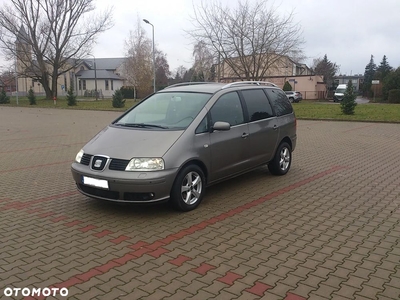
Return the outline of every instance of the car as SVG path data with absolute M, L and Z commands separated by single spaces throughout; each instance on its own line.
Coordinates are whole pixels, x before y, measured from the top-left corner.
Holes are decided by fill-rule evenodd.
M 302 94 L 300 92 L 294 91 L 285 91 L 285 93 L 287 96 L 287 98 L 291 101 L 289 102 L 299 103 L 302 99 Z
M 195 209 L 201 202 L 208 186 L 242 174 L 266 164 L 273 175 L 285 175 L 290 169 L 297 139 L 296 129 L 297 121 L 291 104 L 283 91 L 274 84 L 267 82 L 250 81 L 225 84 L 221 83 L 183 83 L 170 86 L 149 96 L 120 116 L 89 141 L 78 153 L 71 167 L 73 178 L 80 193 L 91 198 L 126 203 L 150 203 L 164 201 L 169 201 L 176 210 L 187 211 Z
M 339 102 L 343 100 L 345 91 L 346 91 L 347 85 L 345 84 L 339 84 L 336 89 L 334 93 L 334 94 L 333 98 L 334 102 Z

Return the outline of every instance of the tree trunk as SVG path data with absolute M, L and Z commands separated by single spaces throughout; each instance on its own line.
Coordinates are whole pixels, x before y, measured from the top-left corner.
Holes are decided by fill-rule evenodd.
M 57 85 L 58 85 L 57 81 L 58 77 L 57 75 L 57 71 L 53 71 L 52 77 L 51 82 L 52 80 L 52 97 L 57 97 Z M 58 69 L 59 68 L 55 69 L 58 70 Z
M 49 85 L 48 74 L 47 72 L 42 72 L 42 78 L 41 83 L 46 94 L 46 99 L 51 100 L 52 98 L 52 94 L 53 94 L 51 89 Z

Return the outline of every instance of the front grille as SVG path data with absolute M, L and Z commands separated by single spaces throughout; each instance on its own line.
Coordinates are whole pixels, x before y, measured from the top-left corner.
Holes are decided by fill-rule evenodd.
M 104 190 L 92 187 L 87 186 L 82 184 L 77 184 L 79 185 L 79 189 L 88 194 L 93 196 L 94 197 L 100 197 L 108 199 L 118 200 L 119 198 L 119 193 L 115 191 Z
M 84 165 L 87 165 L 87 167 L 90 163 L 90 161 L 93 155 L 88 154 L 84 153 L 81 159 L 81 162 L 80 163 Z
M 110 164 L 109 167 L 110 170 L 123 171 L 125 171 L 126 168 L 129 163 L 129 160 L 116 159 L 112 159 Z
M 129 163 L 129 160 L 117 159 L 111 159 L 111 164 L 110 162 L 109 168 L 110 170 L 121 171 L 125 171 L 126 168 Z M 93 155 L 88 154 L 84 153 L 81 159 L 81 164 L 88 166 L 90 165 L 90 162 L 93 156 Z M 101 165 L 101 166 L 97 168 L 92 166 L 93 169 L 97 170 L 101 170 L 104 168 L 104 164 Z M 98 157 L 101 159 L 103 159 L 103 157 Z M 95 159 L 93 162 L 94 165 L 95 161 Z

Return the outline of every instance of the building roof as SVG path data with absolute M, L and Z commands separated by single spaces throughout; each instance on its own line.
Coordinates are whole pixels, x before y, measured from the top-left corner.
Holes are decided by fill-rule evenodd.
M 125 60 L 125 58 L 121 57 L 123 58 L 97 58 L 95 59 L 96 65 L 96 69 L 101 70 L 114 70 L 121 66 Z M 86 58 L 82 60 L 85 64 L 94 69 L 94 59 L 92 58 Z
M 109 79 L 118 80 L 122 80 L 125 79 L 118 75 L 113 73 L 112 71 L 104 70 L 96 70 L 96 75 L 94 70 L 80 70 L 80 71 L 76 73 L 76 76 L 82 79 L 96 79 L 94 78 L 101 79 Z M 96 63 L 97 65 L 97 61 L 96 59 Z

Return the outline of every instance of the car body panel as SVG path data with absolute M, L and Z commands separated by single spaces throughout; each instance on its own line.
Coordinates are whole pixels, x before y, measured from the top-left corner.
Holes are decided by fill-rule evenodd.
M 293 112 L 283 116 L 276 116 L 251 122 L 245 117 L 244 123 L 228 127 L 221 127 L 221 131 L 213 130 L 211 122 L 205 131 L 197 133 L 197 129 L 202 121 L 210 122 L 210 111 L 218 100 L 227 93 L 254 88 L 254 85 L 222 89 L 223 84 L 211 84 L 204 87 L 207 92 L 215 92 L 184 129 L 138 128 L 124 127 L 115 123 L 135 108 L 128 111 L 98 134 L 82 148 L 86 156 L 86 164 L 75 162 L 71 167 L 73 177 L 80 192 L 89 197 L 120 202 L 141 203 L 165 200 L 169 198 L 172 186 L 179 171 L 189 164 L 195 164 L 201 167 L 205 175 L 206 185 L 212 184 L 241 174 L 269 162 L 273 157 L 280 143 L 285 139 L 289 139 L 293 151 L 296 146 L 296 120 Z M 150 158 L 162 158 L 164 162 L 164 169 L 156 171 L 126 171 L 123 167 L 118 170 L 110 168 L 113 161 L 121 160 L 125 163 L 135 157 Z M 202 92 L 202 85 L 169 88 L 157 93 L 190 92 Z M 83 183 L 83 176 L 93 179 L 95 183 L 99 180 L 107 183 L 107 187 L 90 186 L 87 180 Z M 104 163 L 98 171 L 93 168 L 96 159 L 103 159 Z M 243 113 L 246 114 L 246 110 L 243 106 Z M 225 120 L 212 120 L 216 122 Z
M 134 157 L 162 157 L 167 151 L 176 141 L 182 134 L 183 130 L 168 131 L 168 135 L 163 131 L 124 127 L 118 127 L 114 125 L 109 125 L 84 147 L 84 151 L 93 155 L 106 155 L 110 157 L 129 160 Z

